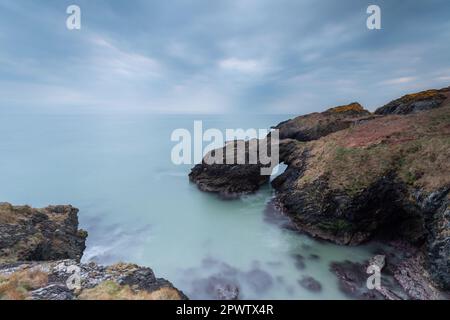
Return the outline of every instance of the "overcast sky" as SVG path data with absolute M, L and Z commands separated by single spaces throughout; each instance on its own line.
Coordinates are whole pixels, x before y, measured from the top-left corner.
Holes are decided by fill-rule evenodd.
M 337 1 L 333 0 L 157 0 L 70 0 L 0 0 L 0 112 L 65 113 L 153 112 L 162 113 L 287 113 L 302 114 L 357 100 L 371 110 L 403 94 L 417 90 L 450 85 L 450 0 Z M 66 7 L 71 4 L 80 5 L 82 14 L 82 30 L 70 32 L 66 27 Z M 375 31 L 366 29 L 366 10 L 369 4 L 378 4 L 382 11 L 382 30 Z

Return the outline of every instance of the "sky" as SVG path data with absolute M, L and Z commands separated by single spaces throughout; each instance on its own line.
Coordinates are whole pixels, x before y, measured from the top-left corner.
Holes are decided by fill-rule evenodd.
M 303 114 L 357 101 L 370 111 L 404 94 L 425 89 L 450 86 L 450 0 L 393 0 L 389 1 L 335 0 L 80 0 L 0 0 L 0 113 L 194 113 Z M 81 7 L 81 30 L 66 29 L 66 8 L 73 3 Z M 381 30 L 370 30 L 366 27 L 367 7 L 373 3 L 381 7 Z

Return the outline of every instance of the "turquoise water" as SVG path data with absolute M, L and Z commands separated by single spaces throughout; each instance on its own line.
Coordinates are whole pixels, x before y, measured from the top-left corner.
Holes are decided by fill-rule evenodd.
M 40 115 L 10 116 L 0 118 L 0 200 L 39 207 L 55 204 L 72 204 L 80 209 L 80 226 L 90 232 L 83 260 L 105 264 L 120 261 L 132 262 L 152 267 L 157 276 L 167 278 L 192 298 L 212 298 L 208 286 L 210 278 L 221 279 L 239 286 L 241 299 L 345 299 L 344 295 L 338 290 L 336 278 L 329 271 L 329 262 L 346 260 L 361 261 L 369 257 L 372 247 L 347 248 L 333 245 L 281 228 L 277 224 L 266 221 L 265 207 L 273 192 L 268 185 L 258 193 L 235 201 L 224 201 L 213 195 L 200 192 L 186 178 L 191 166 L 176 166 L 171 162 L 170 153 L 175 143 L 169 140 L 172 130 L 179 128 L 193 129 L 193 120 L 203 120 L 203 128 L 266 128 L 288 118 L 284 116 L 215 116 L 135 115 L 131 116 L 77 115 L 58 116 Z M 312 276 L 322 284 L 322 291 L 318 293 L 309 292 L 297 283 L 304 276 Z M 297 255 L 304 256 L 304 266 L 299 265 Z

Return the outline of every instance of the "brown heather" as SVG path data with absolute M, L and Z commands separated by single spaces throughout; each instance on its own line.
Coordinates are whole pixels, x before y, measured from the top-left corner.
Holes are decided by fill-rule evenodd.
M 441 173 L 450 171 L 450 105 L 429 112 L 400 116 L 393 115 L 371 120 L 366 123 L 334 133 L 316 141 L 310 142 L 305 145 L 310 151 L 307 168 L 303 176 L 296 182 L 299 187 L 319 177 L 327 177 L 330 187 L 346 191 L 351 194 L 358 193 L 369 186 L 382 176 L 391 173 L 395 173 L 404 182 L 411 186 L 430 191 L 450 185 L 450 176 Z

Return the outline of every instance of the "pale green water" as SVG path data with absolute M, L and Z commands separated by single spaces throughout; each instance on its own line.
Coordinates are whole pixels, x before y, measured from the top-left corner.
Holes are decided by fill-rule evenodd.
M 177 128 L 192 129 L 194 120 L 203 120 L 205 128 L 266 128 L 288 118 L 284 116 L 91 116 L 2 116 L 0 120 L 0 200 L 39 207 L 51 204 L 71 204 L 79 208 L 81 227 L 90 231 L 84 261 L 92 260 L 102 263 L 128 261 L 152 267 L 158 276 L 167 278 L 192 298 L 208 298 L 201 281 L 211 275 L 225 277 L 239 284 L 242 298 L 293 299 L 321 299 L 346 298 L 338 291 L 336 278 L 329 271 L 329 261 L 353 260 L 360 261 L 370 256 L 372 248 L 366 247 L 350 248 L 337 246 L 286 230 L 264 220 L 264 209 L 272 194 L 270 187 L 266 187 L 256 194 L 236 201 L 223 201 L 213 195 L 200 192 L 186 178 L 191 166 L 174 166 L 170 159 L 170 152 L 175 143 L 170 141 L 170 133 Z M 322 293 L 312 293 L 301 287 L 296 281 L 305 275 L 312 276 L 322 284 Z M 296 268 L 294 257 L 297 253 L 305 257 L 305 269 Z M 319 255 L 319 260 L 308 259 L 311 254 Z

